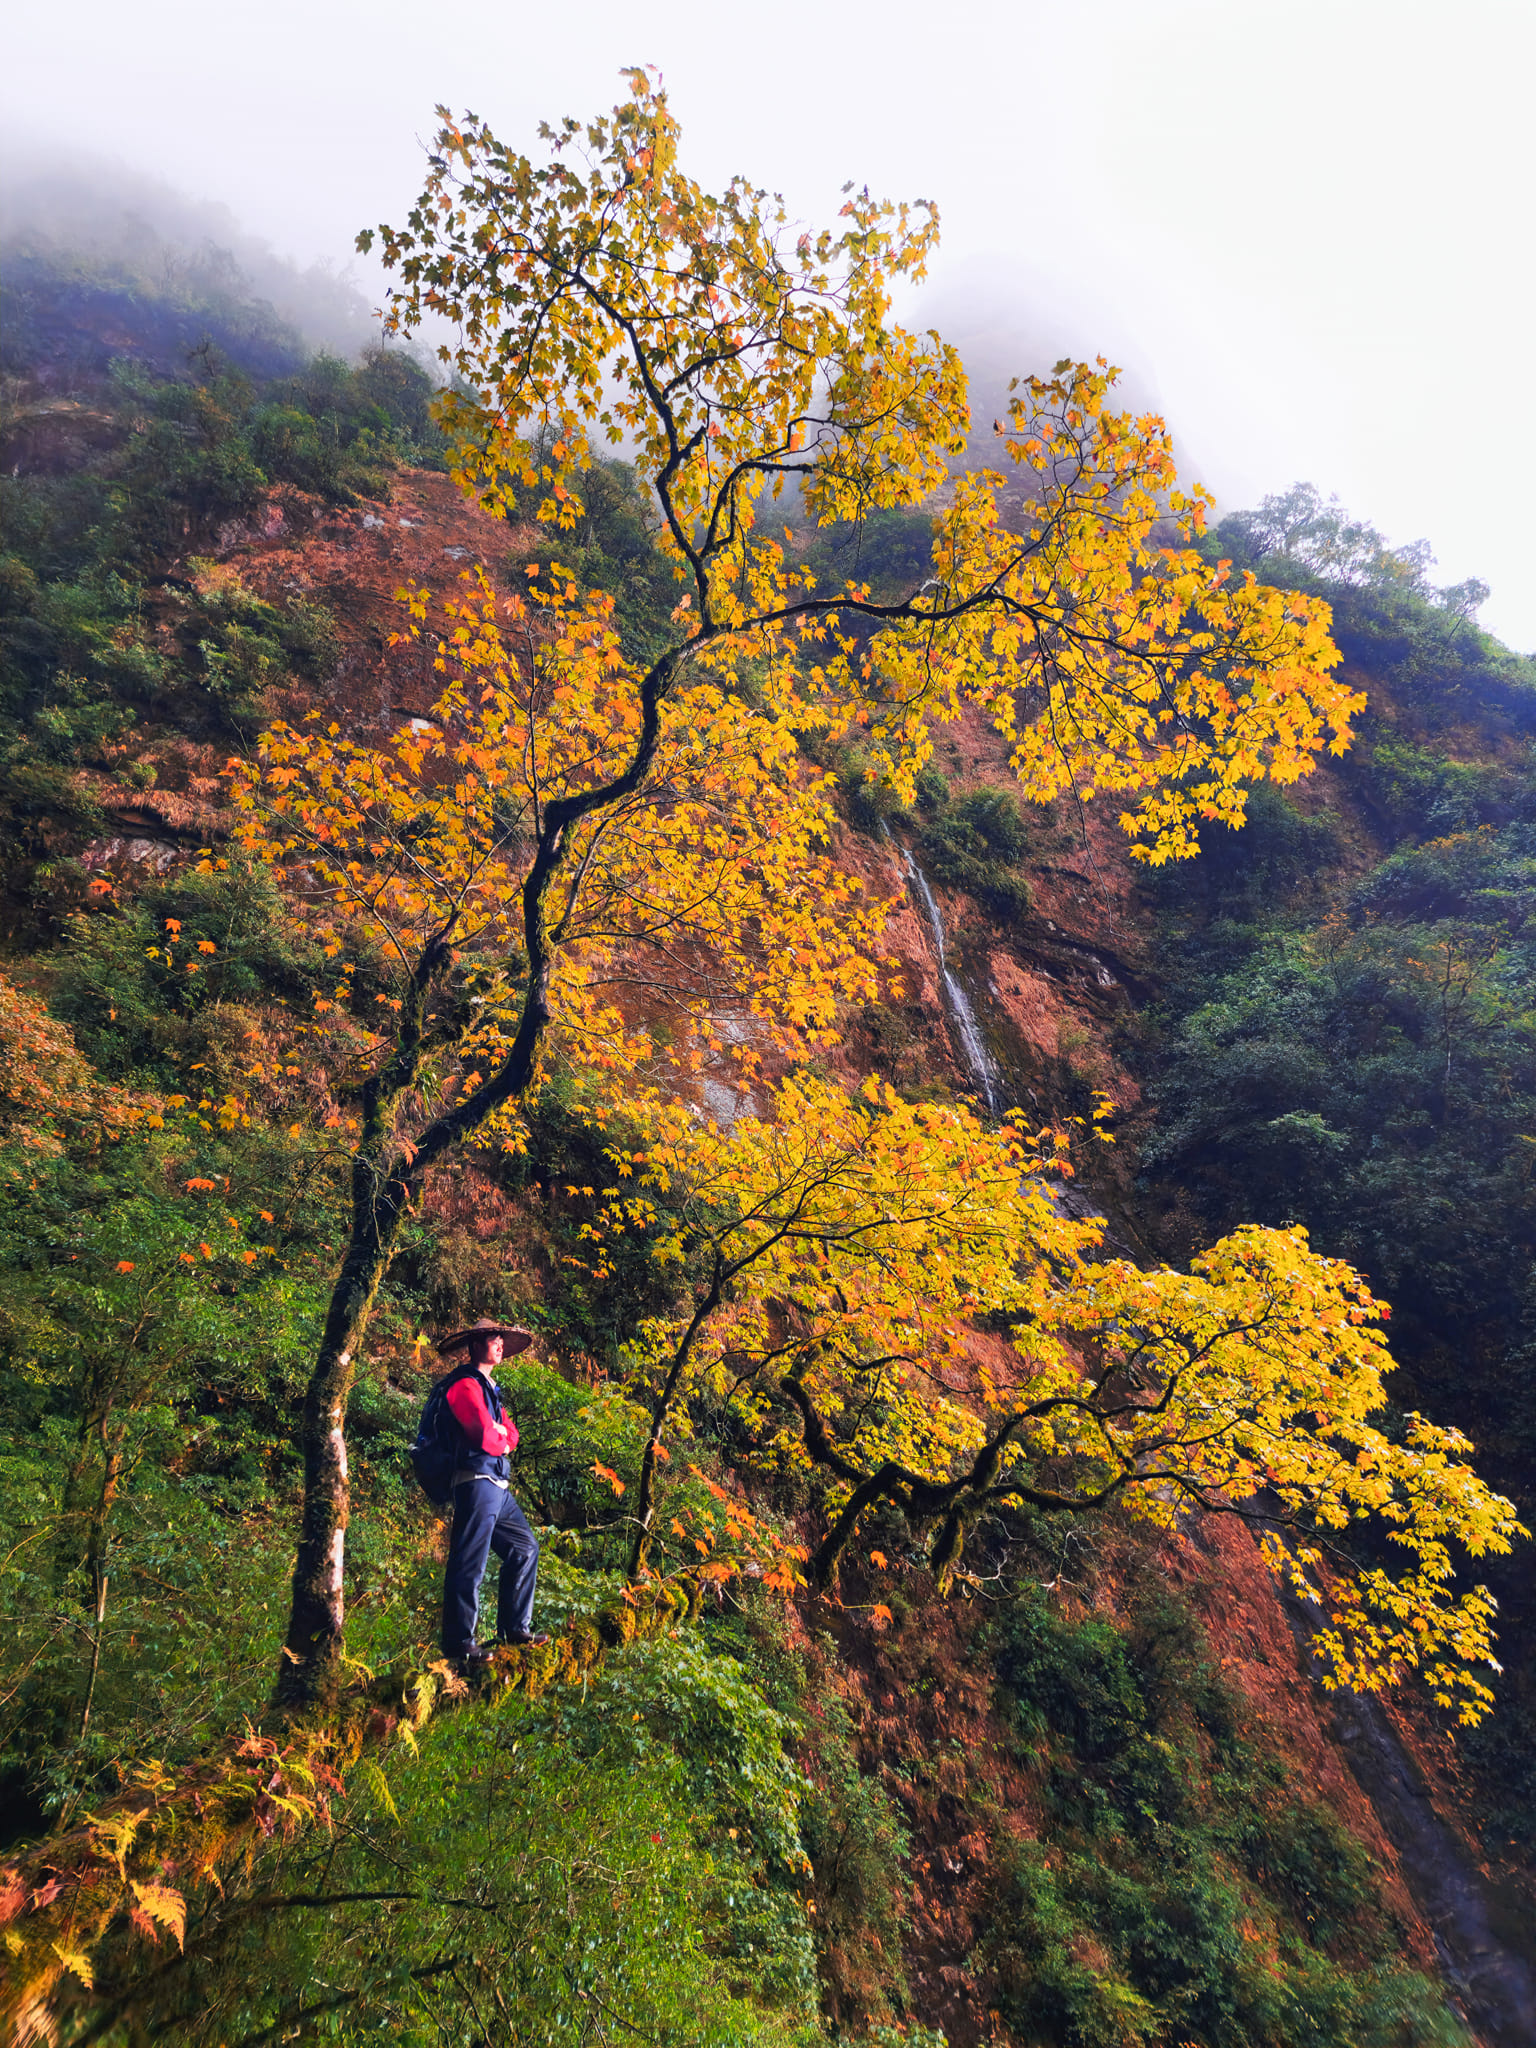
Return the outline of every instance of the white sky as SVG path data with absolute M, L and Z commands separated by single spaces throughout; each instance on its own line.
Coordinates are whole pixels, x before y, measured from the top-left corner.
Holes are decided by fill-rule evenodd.
M 939 202 L 946 244 L 933 284 L 912 309 L 927 323 L 1019 333 L 1019 372 L 1066 347 L 1122 362 L 1168 414 L 1196 468 L 1230 508 L 1308 478 L 1400 542 L 1429 537 L 1445 582 L 1479 573 L 1494 587 L 1482 621 L 1520 650 L 1536 649 L 1536 379 L 1532 223 L 1536 216 L 1536 4 L 1527 0 L 965 0 L 785 0 L 771 9 L 682 0 L 636 4 L 463 0 L 451 8 L 387 0 L 62 0 L 11 14 L 0 115 L 43 166 L 79 150 L 160 174 L 195 197 L 220 200 L 289 255 L 344 260 L 358 226 L 400 218 L 420 185 L 419 149 L 439 99 L 484 115 L 506 141 L 532 148 L 535 121 L 610 106 L 624 63 L 659 64 L 683 127 L 686 167 L 709 185 L 740 169 L 814 221 L 834 214 L 843 180 Z

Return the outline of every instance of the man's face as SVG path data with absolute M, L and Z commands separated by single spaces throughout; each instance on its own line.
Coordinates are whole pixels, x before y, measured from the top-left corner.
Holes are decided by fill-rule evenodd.
M 499 1333 L 483 1339 L 483 1351 L 479 1362 L 483 1370 L 489 1371 L 501 1363 L 504 1355 L 504 1339 Z

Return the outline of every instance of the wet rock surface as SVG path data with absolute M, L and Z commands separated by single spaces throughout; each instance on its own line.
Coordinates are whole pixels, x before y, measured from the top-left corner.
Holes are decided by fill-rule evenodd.
M 1530 1955 L 1534 1930 L 1524 1927 L 1524 1952 L 1518 1947 L 1521 1909 L 1515 1899 L 1503 1897 L 1496 1881 L 1476 1867 L 1461 1836 L 1437 1811 L 1431 1788 L 1404 1748 L 1381 1704 L 1367 1697 L 1349 1696 L 1346 1707 L 1334 1710 L 1332 1721 L 1351 1771 L 1367 1795 L 1397 1853 L 1407 1885 L 1436 1936 L 1444 1973 L 1474 2027 L 1491 2048 L 1530 2048 L 1536 2041 L 1536 1971 Z

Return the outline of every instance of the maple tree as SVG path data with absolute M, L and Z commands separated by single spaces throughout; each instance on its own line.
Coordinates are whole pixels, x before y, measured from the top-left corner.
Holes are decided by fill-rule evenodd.
M 693 1016 L 735 1003 L 756 1012 L 783 1046 L 804 1045 L 829 1031 L 838 1000 L 872 990 L 879 907 L 829 861 L 830 777 L 802 778 L 786 721 L 754 710 L 713 680 L 648 712 L 632 687 L 602 598 L 581 599 L 564 583 L 513 611 L 512 627 L 525 627 L 526 665 L 509 646 L 487 586 L 449 603 L 447 623 L 461 676 L 446 687 L 430 727 L 369 750 L 332 731 L 274 729 L 237 785 L 246 845 L 310 898 L 333 952 L 361 932 L 383 944 L 398 966 L 400 994 L 381 997 L 377 1058 L 361 1083 L 354 1163 L 354 1225 L 305 1413 L 306 1525 L 290 1657 L 307 1661 L 339 1638 L 346 1459 L 341 1433 L 353 1355 L 413 1184 L 457 1142 L 473 1134 L 517 1144 L 516 1103 L 562 1060 L 619 1087 L 649 1047 L 627 1028 L 618 995 L 625 984 Z M 424 1091 L 437 1113 L 409 1132 L 395 1124 L 400 1104 Z
M 1330 1686 L 1372 1692 L 1419 1671 L 1438 1702 L 1473 1724 L 1491 1707 L 1493 1601 L 1484 1587 L 1456 1589 L 1453 1546 L 1477 1557 L 1506 1552 L 1523 1532 L 1513 1507 L 1476 1476 L 1464 1434 L 1411 1414 L 1401 1435 L 1384 1429 L 1387 1311 L 1349 1264 L 1312 1252 L 1304 1232 L 1244 1227 L 1210 1247 L 1187 1274 L 1103 1257 L 1102 1224 L 1061 1214 L 1049 1189 L 1071 1166 L 1067 1131 L 1031 1132 L 1013 1119 L 988 1132 L 965 1106 L 908 1103 L 874 1080 L 858 1094 L 800 1076 L 778 1089 L 769 1116 L 742 1119 L 724 1135 L 660 1104 L 641 1162 L 616 1154 L 617 1179 L 591 1232 L 598 1258 L 626 1231 L 655 1223 L 646 1190 L 688 1179 L 691 1199 L 670 1212 L 701 1274 L 688 1303 L 638 1333 L 654 1398 L 632 1572 L 649 1564 L 654 1454 L 668 1416 L 686 1428 L 685 1394 L 707 1384 L 769 1464 L 818 1465 L 833 1475 L 827 1533 L 808 1568 L 813 1583 L 825 1586 L 867 1511 L 890 1501 L 928 1533 L 928 1558 L 941 1583 L 962 1568 L 966 1531 L 989 1513 L 1087 1513 L 1115 1504 L 1173 1534 L 1191 1512 L 1239 1515 L 1255 1526 L 1267 1563 L 1319 1611 L 1314 1641 Z M 1343 1531 L 1370 1520 L 1405 1554 L 1402 1570 L 1363 1564 L 1339 1544 Z M 1011 1343 L 976 1349 L 970 1332 L 978 1319 L 1005 1324 Z M 697 1539 L 677 1528 L 686 1557 Z
M 876 603 L 859 585 L 826 592 L 757 515 L 790 482 L 815 523 L 922 502 L 942 483 L 967 427 L 964 373 L 954 348 L 891 320 L 892 279 L 920 275 L 937 233 L 935 214 L 850 195 L 840 230 L 794 234 L 779 204 L 740 180 L 712 197 L 682 173 L 666 98 L 638 71 L 611 118 L 549 130 L 545 164 L 503 147 L 480 121 L 443 119 L 422 196 L 404 228 L 380 230 L 383 260 L 402 280 L 387 317 L 397 332 L 446 316 L 459 333 L 441 352 L 459 377 L 441 405 L 461 485 L 499 509 L 530 488 L 553 539 L 575 523 L 592 432 L 628 441 L 680 584 L 672 639 L 648 664 L 627 660 L 609 602 L 554 566 L 503 623 L 484 584 L 435 620 L 445 692 L 428 730 L 367 750 L 332 732 L 274 730 L 242 787 L 250 851 L 288 867 L 343 946 L 354 929 L 382 941 L 398 965 L 398 1005 L 361 1092 L 351 1235 L 304 1410 L 305 1512 L 280 1695 L 312 1699 L 339 1651 L 347 1500 L 344 1419 L 355 1351 L 413 1185 L 453 1145 L 514 1112 L 562 1044 L 614 1074 L 638 1059 L 613 984 L 645 976 L 708 1037 L 722 990 L 731 990 L 789 1050 L 829 1028 L 838 1001 L 872 984 L 877 911 L 825 856 L 832 811 L 826 779 L 807 773 L 798 742 L 858 730 L 891 785 L 910 794 L 935 722 L 978 702 L 1007 737 L 1028 794 L 1121 792 L 1125 829 L 1153 862 L 1189 853 L 1200 817 L 1240 819 L 1250 783 L 1302 774 L 1322 746 L 1344 747 L 1359 697 L 1332 680 L 1326 606 L 1209 568 L 1188 544 L 1203 519 L 1204 494 L 1179 492 L 1164 427 L 1106 411 L 1110 373 L 1072 365 L 1016 394 L 1007 447 L 1038 482 L 1020 533 L 1003 524 L 997 475 L 963 477 L 935 521 L 932 574 L 898 602 Z M 408 1132 L 397 1119 L 424 1094 L 433 1106 Z M 453 979 L 456 954 L 474 960 L 478 984 Z M 462 1053 L 450 1100 L 441 1054 Z M 431 599 L 416 592 L 415 631 L 426 630 Z

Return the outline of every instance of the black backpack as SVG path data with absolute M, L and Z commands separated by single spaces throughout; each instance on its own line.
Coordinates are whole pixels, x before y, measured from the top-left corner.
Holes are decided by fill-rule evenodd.
M 409 1455 L 418 1482 L 429 1501 L 438 1506 L 448 1505 L 453 1496 L 453 1477 L 460 1457 L 460 1431 L 446 1400 L 448 1387 L 459 1375 L 451 1374 L 435 1384 L 429 1393 Z

